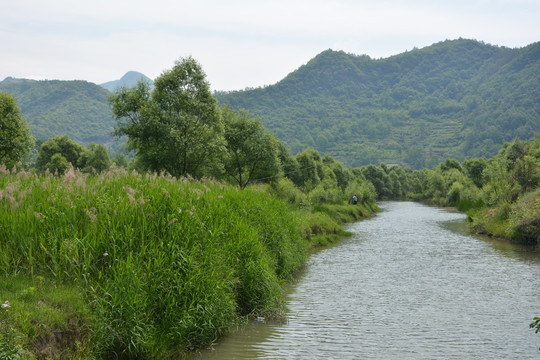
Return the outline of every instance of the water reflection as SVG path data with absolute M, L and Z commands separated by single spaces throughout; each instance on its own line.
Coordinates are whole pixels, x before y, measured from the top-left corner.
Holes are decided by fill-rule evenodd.
M 540 359 L 540 337 L 527 327 L 534 316 L 540 315 L 540 303 L 537 290 L 540 286 L 540 263 L 537 252 L 528 252 L 511 244 L 470 236 L 463 225 L 465 215 L 412 203 L 390 202 L 382 204 L 383 210 L 377 217 L 350 226 L 348 230 L 356 234 L 338 245 L 313 255 L 310 259 L 305 273 L 288 298 L 289 315 L 287 323 L 269 324 L 254 323 L 225 340 L 212 351 L 201 354 L 200 359 L 387 359 L 391 358 L 422 359 L 462 359 L 466 358 L 497 359 Z
M 472 237 L 489 244 L 494 249 L 499 251 L 506 256 L 536 263 L 540 262 L 540 247 L 517 244 L 506 240 L 487 236 L 488 235 L 471 234 L 469 227 L 467 222 L 459 220 L 449 220 L 451 221 L 442 222 L 441 225 L 453 232 Z

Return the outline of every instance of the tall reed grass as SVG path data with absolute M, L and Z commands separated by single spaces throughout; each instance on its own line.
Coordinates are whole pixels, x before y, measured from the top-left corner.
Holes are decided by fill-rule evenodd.
M 92 342 L 97 357 L 148 358 L 163 358 L 211 343 L 240 318 L 246 315 L 278 315 L 282 309 L 282 282 L 289 277 L 304 263 L 307 256 L 307 243 L 302 237 L 299 223 L 288 205 L 265 192 L 249 189 L 243 191 L 211 180 L 178 179 L 162 174 L 141 175 L 114 168 L 97 176 L 92 176 L 70 169 L 62 177 L 52 174 L 38 175 L 25 171 L 0 167 L 0 273 L 4 276 L 23 274 L 46 277 L 80 286 L 93 315 Z

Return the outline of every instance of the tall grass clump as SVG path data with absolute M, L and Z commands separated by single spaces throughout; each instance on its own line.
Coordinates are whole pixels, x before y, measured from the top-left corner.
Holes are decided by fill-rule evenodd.
M 58 282 L 78 284 L 92 315 L 91 336 L 92 351 L 98 357 L 143 358 L 163 358 L 194 349 L 211 343 L 239 319 L 251 315 L 277 316 L 282 310 L 282 282 L 290 277 L 306 260 L 307 247 L 298 222 L 289 206 L 276 197 L 255 189 L 242 190 L 209 180 L 178 179 L 162 174 L 137 174 L 114 168 L 95 177 L 70 169 L 62 176 L 50 174 L 36 175 L 22 170 L 13 172 L 2 167 L 0 181 L 0 271 L 5 278 L 22 274 L 32 277 L 41 276 Z

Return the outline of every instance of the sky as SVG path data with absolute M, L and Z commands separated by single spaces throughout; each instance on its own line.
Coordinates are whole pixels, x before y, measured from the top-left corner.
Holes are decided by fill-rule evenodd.
M 367 55 L 375 59 L 384 58 L 449 39 L 475 39 L 491 45 L 519 48 L 540 41 L 540 0 L 248 0 L 91 0 L 0 0 L 0 81 L 7 77 L 34 79 L 85 80 L 98 84 L 119 79 L 128 71 L 138 71 L 153 79 L 174 66 L 176 61 L 190 55 L 200 63 L 213 90 L 238 90 L 274 84 L 326 49 L 340 50 L 357 55 Z

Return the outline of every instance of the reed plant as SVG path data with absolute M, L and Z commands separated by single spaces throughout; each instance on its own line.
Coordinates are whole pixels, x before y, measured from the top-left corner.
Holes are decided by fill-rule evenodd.
M 248 316 L 278 316 L 283 309 L 282 284 L 304 263 L 307 256 L 307 242 L 302 236 L 301 225 L 289 206 L 276 197 L 255 188 L 242 190 L 211 180 L 177 179 L 165 174 L 142 174 L 114 168 L 99 175 L 83 174 L 71 168 L 62 176 L 48 173 L 39 175 L 19 169 L 0 167 L 0 272 L 3 279 L 22 275 L 34 278 L 39 276 L 60 283 L 76 285 L 82 293 L 91 314 L 91 341 L 93 353 L 98 357 L 145 358 L 164 358 L 212 343 L 235 322 Z

